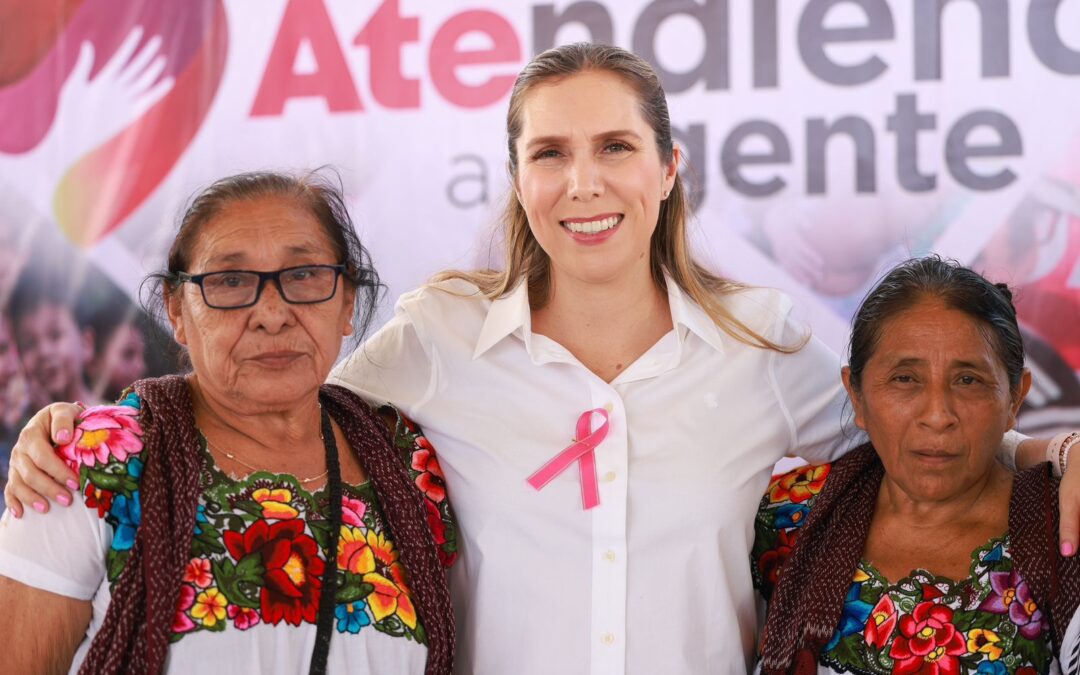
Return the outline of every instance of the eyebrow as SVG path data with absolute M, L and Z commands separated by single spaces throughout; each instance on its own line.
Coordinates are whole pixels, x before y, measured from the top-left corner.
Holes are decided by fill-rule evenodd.
M 620 129 L 618 130 L 606 131 L 594 135 L 589 139 L 594 142 L 598 140 L 616 137 L 630 137 L 640 142 L 641 136 L 632 130 L 626 129 Z M 567 141 L 567 136 L 550 135 L 539 137 L 532 139 L 527 143 L 526 148 L 531 148 L 538 145 L 547 145 L 563 143 Z
M 975 360 L 954 360 L 949 363 L 951 368 L 966 368 L 980 370 L 990 370 L 990 364 L 980 358 Z M 905 357 L 894 363 L 891 367 L 903 367 L 924 365 L 929 362 L 925 359 L 914 357 Z
M 242 263 L 247 257 L 244 252 L 233 252 L 226 254 L 220 255 L 209 258 L 205 263 L 207 267 L 218 264 Z M 292 255 L 314 255 L 321 252 L 319 249 L 305 245 L 294 245 L 286 247 L 287 252 Z

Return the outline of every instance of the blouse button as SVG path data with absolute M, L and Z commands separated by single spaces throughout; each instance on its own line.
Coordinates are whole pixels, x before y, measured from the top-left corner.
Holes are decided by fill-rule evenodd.
M 604 633 L 601 639 L 604 645 L 610 645 L 614 644 L 615 640 L 615 636 L 611 633 Z
M 616 473 L 613 471 L 609 471 L 604 474 L 603 478 L 604 482 L 609 483 L 615 481 L 616 477 Z
M 616 555 L 614 551 L 609 549 L 603 554 L 603 558 L 609 562 L 614 562 L 616 559 Z

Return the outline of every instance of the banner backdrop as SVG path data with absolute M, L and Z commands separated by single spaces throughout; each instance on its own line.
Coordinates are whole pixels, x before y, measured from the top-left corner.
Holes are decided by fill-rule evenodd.
M 0 0 L 0 306 L 0 443 L 8 444 L 28 409 L 53 398 L 105 398 L 130 379 L 175 368 L 169 354 L 153 346 L 158 327 L 140 315 L 136 298 L 144 274 L 159 267 L 186 198 L 216 177 L 244 170 L 335 167 L 344 185 L 357 226 L 389 287 L 387 304 L 440 269 L 493 264 L 493 227 L 507 190 L 504 115 L 512 79 L 532 54 L 556 44 L 586 39 L 623 45 L 649 59 L 663 76 L 678 141 L 689 160 L 683 171 L 694 187 L 694 236 L 700 254 L 725 275 L 790 292 L 818 335 L 842 353 L 850 314 L 871 283 L 893 262 L 936 250 L 1014 286 L 1036 379 L 1020 428 L 1033 434 L 1080 423 L 1080 0 L 618 0 L 572 2 L 369 0 L 161 0 L 117 3 L 112 0 Z

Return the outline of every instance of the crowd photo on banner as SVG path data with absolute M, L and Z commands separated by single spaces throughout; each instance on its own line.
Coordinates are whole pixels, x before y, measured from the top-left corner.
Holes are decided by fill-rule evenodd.
M 1027 674 L 1078 672 L 1080 648 L 1077 476 L 1067 456 L 1080 442 L 1080 318 L 1080 0 L 259 0 L 0 0 L 0 491 L 0 592 L 50 616 L 78 615 L 62 660 L 109 672 L 199 669 L 212 648 L 238 673 L 276 649 L 274 672 L 327 672 L 365 662 L 372 672 L 671 672 Z M 947 412 L 965 436 L 965 463 L 949 481 L 891 451 L 931 426 L 916 405 L 939 390 L 963 400 Z M 301 327 L 249 372 L 236 354 L 286 325 Z M 305 429 L 253 424 L 262 405 Z M 280 471 L 247 462 L 238 447 L 282 460 Z M 977 369 L 945 383 L 936 367 Z M 885 517 L 896 502 L 924 520 Z M 301 351 L 316 367 L 285 375 Z M 913 370 L 878 376 L 887 357 Z M 623 210 L 594 213 L 609 195 Z

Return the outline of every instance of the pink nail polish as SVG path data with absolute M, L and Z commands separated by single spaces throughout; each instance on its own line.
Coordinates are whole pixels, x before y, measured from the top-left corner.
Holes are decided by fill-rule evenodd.
M 1072 556 L 1075 550 L 1073 544 L 1070 542 L 1064 542 L 1061 546 L 1061 551 L 1062 555 L 1067 557 Z
M 70 496 L 64 493 L 57 495 L 56 501 L 65 506 L 69 506 L 72 500 Z
M 79 490 L 79 485 L 77 481 L 73 479 L 68 479 L 66 482 L 67 487 L 73 490 Z
M 65 429 L 58 432 L 56 438 L 58 442 L 63 443 L 68 443 L 71 439 L 71 432 Z
M 32 505 L 35 510 L 41 513 L 45 513 L 45 504 L 40 501 L 35 501 Z

